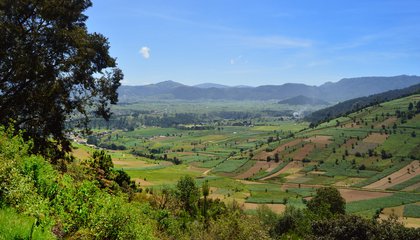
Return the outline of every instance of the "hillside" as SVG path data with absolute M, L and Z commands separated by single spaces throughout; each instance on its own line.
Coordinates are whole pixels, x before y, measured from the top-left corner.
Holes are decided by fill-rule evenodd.
M 412 86 L 402 89 L 388 91 L 383 93 L 371 95 L 367 97 L 356 98 L 342 102 L 330 107 L 313 112 L 308 116 L 304 119 L 315 124 L 317 124 L 323 121 L 327 121 L 345 114 L 360 110 L 364 108 L 375 104 L 379 104 L 388 101 L 406 96 L 420 92 L 420 83 Z
M 325 101 L 320 99 L 312 98 L 301 95 L 294 97 L 277 102 L 280 104 L 299 105 L 329 105 L 329 103 Z
M 116 166 L 124 169 L 131 176 L 147 186 L 174 185 L 177 177 L 187 173 L 199 179 L 207 179 L 213 191 L 209 196 L 213 198 L 221 198 L 225 202 L 237 201 L 248 211 L 254 210 L 262 204 L 268 204 L 273 211 L 281 213 L 288 207 L 304 208 L 306 199 L 314 195 L 320 186 L 333 186 L 337 188 L 347 203 L 348 212 L 371 218 L 376 214 L 386 218 L 395 209 L 407 225 L 416 226 L 419 216 L 415 206 L 420 200 L 420 170 L 419 166 L 420 152 L 420 114 L 416 107 L 420 99 L 420 94 L 415 94 L 374 105 L 324 123 L 314 128 L 308 128 L 309 123 L 289 120 L 271 119 L 264 121 L 257 117 L 245 120 L 226 120 L 202 125 L 193 124 L 175 128 L 153 127 L 145 127 L 129 131 L 116 130 L 103 135 L 97 135 L 98 146 L 122 145 L 128 148 L 122 152 L 135 156 L 117 157 Z M 176 165 L 167 165 L 168 161 Z
M 364 233 L 382 237 L 384 226 L 401 240 L 405 235 L 417 240 L 420 235 L 419 215 L 420 191 L 420 112 L 416 107 L 420 100 L 419 93 L 368 107 L 322 124 L 312 129 L 305 123 L 286 120 L 263 122 L 259 118 L 251 120 L 257 125 L 241 122 L 220 122 L 214 125 L 186 125 L 181 128 L 143 127 L 132 130 L 96 129 L 86 142 L 78 136 L 75 140 L 73 153 L 77 161 L 64 160 L 53 165 L 45 158 L 30 154 L 31 143 L 25 143 L 19 135 L 13 138 L 4 128 L 0 126 L 0 195 L 0 237 L 7 239 L 19 239 L 31 237 L 42 239 L 82 238 L 87 239 L 167 239 L 176 238 L 193 239 L 201 233 L 208 239 L 233 239 L 225 234 L 243 239 L 274 239 L 294 233 L 302 237 L 309 236 L 315 239 L 323 236 L 313 226 L 328 224 L 335 227 L 324 231 L 332 235 L 338 229 L 345 229 L 357 222 L 358 229 L 367 229 Z M 290 214 L 304 230 L 289 226 L 276 232 L 268 231 L 286 222 Z M 313 205 L 339 201 L 339 210 L 319 208 Z M 385 219 L 392 214 L 397 214 L 399 220 L 412 230 L 392 221 L 377 221 L 372 219 Z M 114 150 L 95 152 L 93 144 Z M 336 200 L 326 199 L 324 194 L 336 196 Z M 16 225 L 10 219 L 21 222 Z
M 193 100 L 272 100 L 270 99 L 282 100 L 302 95 L 306 97 L 319 99 L 329 102 L 335 102 L 370 95 L 390 90 L 403 88 L 420 83 L 420 77 L 414 76 L 401 75 L 393 77 L 376 77 L 346 78 L 334 83 L 329 82 L 319 86 L 309 86 L 304 84 L 288 83 L 281 85 L 267 85 L 255 87 L 230 87 L 222 85 L 208 84 L 193 86 L 188 86 L 171 81 L 167 81 L 160 83 L 141 86 L 121 86 L 119 90 L 119 97 L 121 103 L 132 102 L 148 99 L 170 99 Z

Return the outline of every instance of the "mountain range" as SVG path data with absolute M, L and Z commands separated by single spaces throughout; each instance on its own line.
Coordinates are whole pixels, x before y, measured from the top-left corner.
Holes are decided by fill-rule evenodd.
M 213 83 L 206 83 L 193 86 L 189 86 L 169 80 L 160 83 L 138 86 L 121 86 L 118 91 L 119 97 L 121 103 L 129 103 L 144 100 L 229 100 L 283 100 L 299 96 L 317 99 L 332 103 L 343 101 L 354 98 L 366 96 L 391 90 L 404 88 L 416 84 L 420 84 L 420 76 L 415 76 L 402 75 L 390 77 L 372 77 L 344 78 L 337 82 L 328 82 L 318 86 L 313 86 L 297 83 L 288 83 L 280 85 L 265 85 L 256 87 L 242 86 L 236 86 L 232 87 Z

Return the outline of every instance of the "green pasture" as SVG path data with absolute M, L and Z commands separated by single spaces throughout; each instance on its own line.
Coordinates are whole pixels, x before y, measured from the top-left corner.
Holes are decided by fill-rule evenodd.
M 410 205 L 405 205 L 404 208 L 403 216 L 406 217 L 420 218 L 420 205 L 418 204 L 408 204 Z
M 420 194 L 408 193 L 396 193 L 391 196 L 384 197 L 372 199 L 358 201 L 347 203 L 346 208 L 346 212 L 353 213 L 360 212 L 372 209 L 376 209 L 392 207 L 413 203 L 420 201 Z

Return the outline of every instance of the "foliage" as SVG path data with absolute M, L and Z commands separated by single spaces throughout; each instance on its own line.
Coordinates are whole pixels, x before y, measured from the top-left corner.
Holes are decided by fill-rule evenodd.
M 80 123 L 86 125 L 90 108 L 95 107 L 97 115 L 107 119 L 111 116 L 109 106 L 116 103 L 118 97 L 116 91 L 123 76 L 122 72 L 116 67 L 116 60 L 108 55 L 109 43 L 103 35 L 96 33 L 88 33 L 86 25 L 87 16 L 82 13 L 92 5 L 90 0 L 63 1 L 53 0 L 49 1 L 2 0 L 0 6 L 0 124 L 8 124 L 11 118 L 17 133 L 21 129 L 25 130 L 24 137 L 34 139 L 34 151 L 46 154 L 56 154 L 70 151 L 70 143 L 65 134 L 65 123 L 71 115 L 76 113 L 84 116 Z
M 408 229 L 406 228 L 394 218 L 379 222 L 377 221 L 370 221 L 361 217 L 352 215 L 344 215 L 339 217 L 330 219 L 326 219 L 315 222 L 312 226 L 313 235 L 310 239 L 329 239 L 327 240 L 336 239 L 352 239 L 356 240 L 377 239 L 411 239 L 409 240 L 419 239 L 420 235 L 420 230 L 412 228 Z
M 36 223 L 33 231 L 38 234 L 43 229 L 47 232 L 53 232 L 58 238 L 74 236 L 85 239 L 153 239 L 154 223 L 149 218 L 145 218 L 145 212 L 148 211 L 144 204 L 128 203 L 126 195 L 115 196 L 108 193 L 106 189 L 102 190 L 96 181 L 84 180 L 90 178 L 86 177 L 78 181 L 68 174 L 61 174 L 53 169 L 52 165 L 42 157 L 30 154 L 31 144 L 26 144 L 21 136 L 13 136 L 13 129 L 6 132 L 0 128 L 0 205 L 14 208 L 20 216 L 29 216 L 30 222 L 24 225 Z
M 345 208 L 346 204 L 344 199 L 342 198 L 340 192 L 336 188 L 330 187 L 324 187 L 317 189 L 316 194 L 312 199 L 308 201 L 307 205 L 309 210 L 317 214 L 322 217 L 327 217 L 331 215 L 340 214 L 345 214 Z
M 181 178 L 177 184 L 177 196 L 183 206 L 183 209 L 191 215 L 193 216 L 198 213 L 197 212 L 197 203 L 200 196 L 200 193 L 198 188 L 194 180 L 191 176 L 187 175 L 182 177 Z

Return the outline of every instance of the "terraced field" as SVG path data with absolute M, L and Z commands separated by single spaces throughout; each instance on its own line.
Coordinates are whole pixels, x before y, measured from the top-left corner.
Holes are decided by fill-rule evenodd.
M 149 127 L 126 131 L 118 130 L 99 135 L 102 130 L 96 129 L 99 143 L 125 145 L 125 150 L 110 151 L 116 168 L 122 168 L 143 187 L 152 188 L 174 184 L 180 176 L 187 174 L 194 176 L 199 183 L 208 180 L 212 190 L 210 197 L 219 198 L 225 201 L 237 201 L 248 211 L 253 212 L 259 204 L 266 204 L 276 212 L 282 212 L 287 204 L 303 208 L 305 201 L 313 195 L 316 188 L 323 186 L 336 186 L 349 205 L 347 211 L 369 217 L 372 217 L 378 209 L 383 209 L 382 215 L 389 215 L 391 210 L 402 212 L 399 217 L 409 217 L 411 221 L 405 221 L 412 226 L 418 226 L 420 193 L 420 113 L 408 118 L 408 105 L 420 100 L 420 95 L 414 95 L 370 107 L 321 124 L 314 128 L 309 128 L 309 123 L 278 119 L 262 122 L 251 120 L 257 125 L 235 126 L 230 125 L 210 126 L 203 130 Z M 90 149 L 79 144 L 74 153 L 84 158 L 88 158 Z

